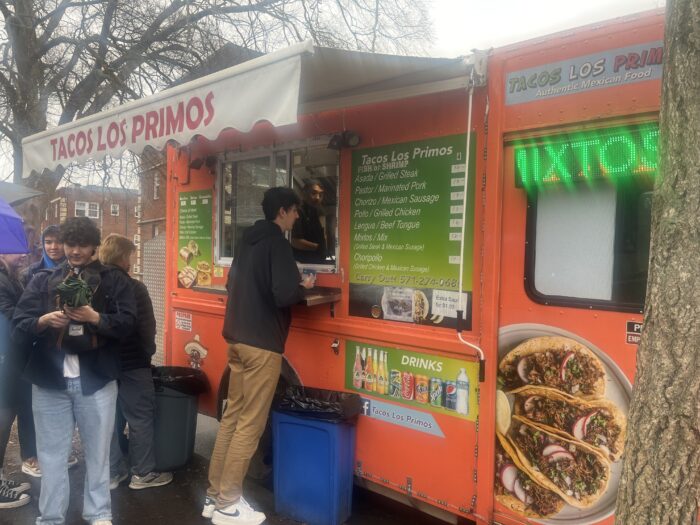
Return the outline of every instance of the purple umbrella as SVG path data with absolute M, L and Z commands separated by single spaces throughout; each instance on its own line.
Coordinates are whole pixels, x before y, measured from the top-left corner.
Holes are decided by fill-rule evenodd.
M 15 254 L 28 252 L 28 247 L 23 225 L 22 219 L 6 202 L 0 199 L 0 254 Z

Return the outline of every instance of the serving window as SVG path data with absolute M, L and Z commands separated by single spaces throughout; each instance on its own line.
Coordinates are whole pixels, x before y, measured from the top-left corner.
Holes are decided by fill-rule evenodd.
M 319 146 L 275 150 L 224 158 L 220 164 L 217 245 L 217 258 L 221 264 L 230 264 L 235 256 L 245 229 L 264 217 L 261 206 L 264 192 L 271 187 L 280 186 L 292 187 L 298 194 L 301 200 L 300 217 L 289 237 L 298 263 L 306 267 L 312 267 L 318 271 L 335 271 L 335 263 L 337 256 L 337 216 L 339 155 L 337 150 L 327 149 L 325 145 Z
M 528 195 L 525 283 L 528 294 L 537 302 L 578 307 L 634 311 L 643 310 L 647 279 L 649 253 L 652 191 L 657 169 L 658 126 L 654 123 L 538 138 L 511 144 L 516 182 Z

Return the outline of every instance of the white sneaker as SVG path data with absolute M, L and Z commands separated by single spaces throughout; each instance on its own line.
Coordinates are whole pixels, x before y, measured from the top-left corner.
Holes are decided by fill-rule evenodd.
M 215 510 L 215 500 L 209 496 L 206 496 L 204 505 L 201 514 L 203 518 L 211 519 Z
M 222 509 L 215 510 L 212 517 L 212 523 L 215 525 L 260 525 L 266 518 L 264 513 L 253 510 L 248 503 L 243 500 Z

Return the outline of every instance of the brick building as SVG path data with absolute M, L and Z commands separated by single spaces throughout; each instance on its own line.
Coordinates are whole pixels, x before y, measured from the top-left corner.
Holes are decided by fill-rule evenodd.
M 103 238 L 111 233 L 117 233 L 125 236 L 133 241 L 139 248 L 142 242 L 138 223 L 141 212 L 138 190 L 97 186 L 90 185 L 84 186 L 76 184 L 56 189 L 54 198 L 50 200 L 44 215 L 41 226 L 42 230 L 50 224 L 59 224 L 69 217 L 86 216 L 94 220 L 101 229 Z M 140 273 L 141 261 L 137 258 L 132 271 L 135 275 Z

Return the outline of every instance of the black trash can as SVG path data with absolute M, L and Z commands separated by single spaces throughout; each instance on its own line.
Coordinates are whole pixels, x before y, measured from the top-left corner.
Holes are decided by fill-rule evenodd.
M 157 471 L 171 471 L 183 467 L 191 460 L 194 448 L 198 409 L 198 395 L 208 390 L 209 386 L 206 376 L 201 370 L 187 367 L 163 367 L 152 368 L 155 391 L 156 406 L 155 415 L 154 442 Z

